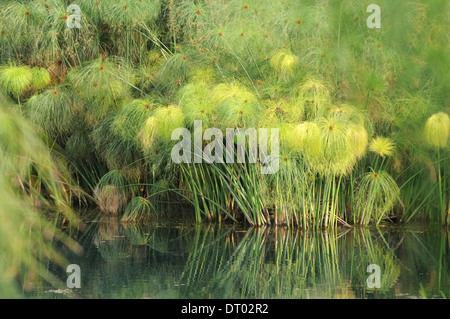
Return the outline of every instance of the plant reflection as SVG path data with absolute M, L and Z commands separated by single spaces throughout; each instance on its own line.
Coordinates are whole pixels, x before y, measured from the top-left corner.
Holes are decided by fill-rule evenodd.
M 399 298 L 446 298 L 450 295 L 449 276 L 449 235 L 443 230 L 431 231 L 379 228 L 371 229 L 349 228 L 315 232 L 276 227 L 268 227 L 244 229 L 234 226 L 222 226 L 182 224 L 160 224 L 146 225 L 122 224 L 115 218 L 102 218 L 92 223 L 77 239 L 85 248 L 84 256 L 67 255 L 67 259 L 81 266 L 83 277 L 83 286 L 78 295 L 85 298 L 243 298 Z M 371 264 L 379 265 L 381 272 L 379 289 L 367 288 L 367 267 Z

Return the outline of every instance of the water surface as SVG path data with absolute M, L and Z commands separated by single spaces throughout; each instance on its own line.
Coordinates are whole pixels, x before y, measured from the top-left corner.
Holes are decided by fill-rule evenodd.
M 60 298 L 70 297 L 93 298 L 421 298 L 448 298 L 450 294 L 449 234 L 441 228 L 405 227 L 398 226 L 367 229 L 339 229 L 335 231 L 306 232 L 299 230 L 272 227 L 250 229 L 233 226 L 196 225 L 192 223 L 174 222 L 170 223 L 154 222 L 147 225 L 124 225 L 111 218 L 102 217 L 97 221 L 89 222 L 83 232 L 79 232 L 75 237 L 84 248 L 84 252 L 79 256 L 69 251 L 62 251 L 70 264 L 79 264 L 81 271 L 81 288 L 72 290 L 40 287 L 29 297 Z M 372 274 L 367 272 L 367 267 L 372 264 L 378 265 L 380 269 L 380 289 L 375 289 L 367 287 L 367 278 Z M 68 275 L 61 269 L 49 267 L 65 283 Z

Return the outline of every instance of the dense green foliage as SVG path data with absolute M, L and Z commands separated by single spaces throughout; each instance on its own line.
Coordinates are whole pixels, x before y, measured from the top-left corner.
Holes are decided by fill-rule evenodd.
M 51 149 L 63 155 L 73 177 L 90 196 L 88 203 L 96 203 L 105 213 L 124 214 L 125 221 L 142 221 L 155 214 L 160 203 L 177 200 L 194 208 L 197 220 L 246 220 L 250 225 L 283 224 L 305 228 L 334 227 L 338 225 L 379 223 L 388 219 L 407 221 L 418 216 L 425 216 L 448 225 L 450 196 L 449 155 L 450 113 L 449 1 L 379 1 L 382 20 L 380 29 L 369 29 L 366 24 L 368 1 L 274 0 L 206 0 L 78 1 L 81 11 L 80 28 L 67 28 L 72 13 L 65 11 L 70 1 L 58 0 L 4 1 L 0 10 L 0 87 L 20 105 L 14 107 L 36 125 Z M 280 170 L 274 175 L 261 175 L 260 164 L 176 164 L 171 161 L 172 131 L 182 126 L 192 129 L 195 120 L 203 120 L 203 128 L 280 128 Z

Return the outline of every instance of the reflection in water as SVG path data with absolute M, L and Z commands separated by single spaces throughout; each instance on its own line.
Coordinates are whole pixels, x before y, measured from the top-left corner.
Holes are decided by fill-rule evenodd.
M 366 293 L 372 293 L 376 291 L 366 289 L 367 265 L 378 264 L 382 270 L 381 286 L 377 293 L 385 293 L 397 282 L 401 268 L 395 258 L 383 244 L 373 242 L 368 230 L 338 233 L 321 232 L 313 234 L 281 228 L 273 231 L 263 228 L 248 230 L 243 237 L 238 240 L 229 232 L 213 238 L 206 232 L 198 249 L 189 255 L 184 276 L 188 289 L 189 297 L 195 298 L 198 290 L 207 282 L 207 291 L 215 298 L 345 298 L 366 297 Z M 227 245 L 220 245 L 223 241 Z
M 115 218 L 102 220 L 93 224 L 76 239 L 85 247 L 85 254 L 80 257 L 67 253 L 67 260 L 80 265 L 82 273 L 82 287 L 77 293 L 82 298 L 394 298 L 431 297 L 448 298 L 450 294 L 449 273 L 449 235 L 443 231 L 415 231 L 411 229 L 345 229 L 332 231 L 308 232 L 283 228 L 255 228 L 243 230 L 233 226 L 221 227 L 190 225 L 167 225 L 161 224 L 144 226 L 119 224 Z M 381 287 L 377 289 L 368 289 L 366 282 L 369 275 L 366 271 L 369 264 L 377 264 L 381 269 Z M 32 297 L 53 297 L 47 288 Z M 67 274 L 59 273 L 63 283 Z

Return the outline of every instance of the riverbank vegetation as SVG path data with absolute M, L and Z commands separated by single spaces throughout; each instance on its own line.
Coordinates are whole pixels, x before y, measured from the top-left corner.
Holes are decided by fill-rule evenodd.
M 176 203 L 192 210 L 197 222 L 235 222 L 251 226 L 278 225 L 301 229 L 320 229 L 428 219 L 448 227 L 450 199 L 449 147 L 450 119 L 449 1 L 377 1 L 381 9 L 381 28 L 370 29 L 366 23 L 369 1 L 189 0 L 98 0 L 79 0 L 79 28 L 69 26 L 77 12 L 68 12 L 69 0 L 4 0 L 0 9 L 0 86 L 3 97 L 0 110 L 1 176 L 1 219 L 2 235 L 28 224 L 45 241 L 44 221 L 31 211 L 57 211 L 58 217 L 51 228 L 78 220 L 73 208 L 98 207 L 105 214 L 117 215 L 124 223 L 137 223 L 157 218 L 168 204 Z M 171 158 L 173 129 L 184 127 L 193 130 L 195 120 L 202 120 L 203 128 L 278 128 L 280 133 L 279 172 L 271 175 L 261 175 L 261 163 L 241 163 L 174 163 Z M 17 257 L 18 265 L 38 266 L 33 260 Z M 5 236 L 0 245 L 12 247 Z M 53 256 L 49 250 L 41 249 L 42 255 Z M 10 216 L 16 208 L 20 213 Z M 204 140 L 203 147 L 212 141 Z
M 85 203 L 98 205 L 105 213 L 122 214 L 129 223 L 147 219 L 156 213 L 155 203 L 170 198 L 192 206 L 199 221 L 244 218 L 250 225 L 279 224 L 318 228 L 341 225 L 379 223 L 387 219 L 407 221 L 421 214 L 448 224 L 449 184 L 448 172 L 449 98 L 449 70 L 446 2 L 438 1 L 429 4 L 413 1 L 403 4 L 383 3 L 383 28 L 370 30 L 366 25 L 364 6 L 359 2 L 275 1 L 183 1 L 179 2 L 151 0 L 119 3 L 115 1 L 80 1 L 80 28 L 69 28 L 65 2 L 60 0 L 43 1 L 9 1 L 2 7 L 0 84 L 4 93 L 17 103 L 13 108 L 29 120 L 46 140 L 49 148 L 63 157 L 71 176 L 87 195 Z M 279 173 L 265 176 L 258 172 L 259 164 L 209 164 L 177 165 L 171 162 L 170 152 L 175 142 L 171 140 L 171 132 L 178 127 L 192 128 L 195 120 L 202 120 L 204 128 L 280 128 Z

